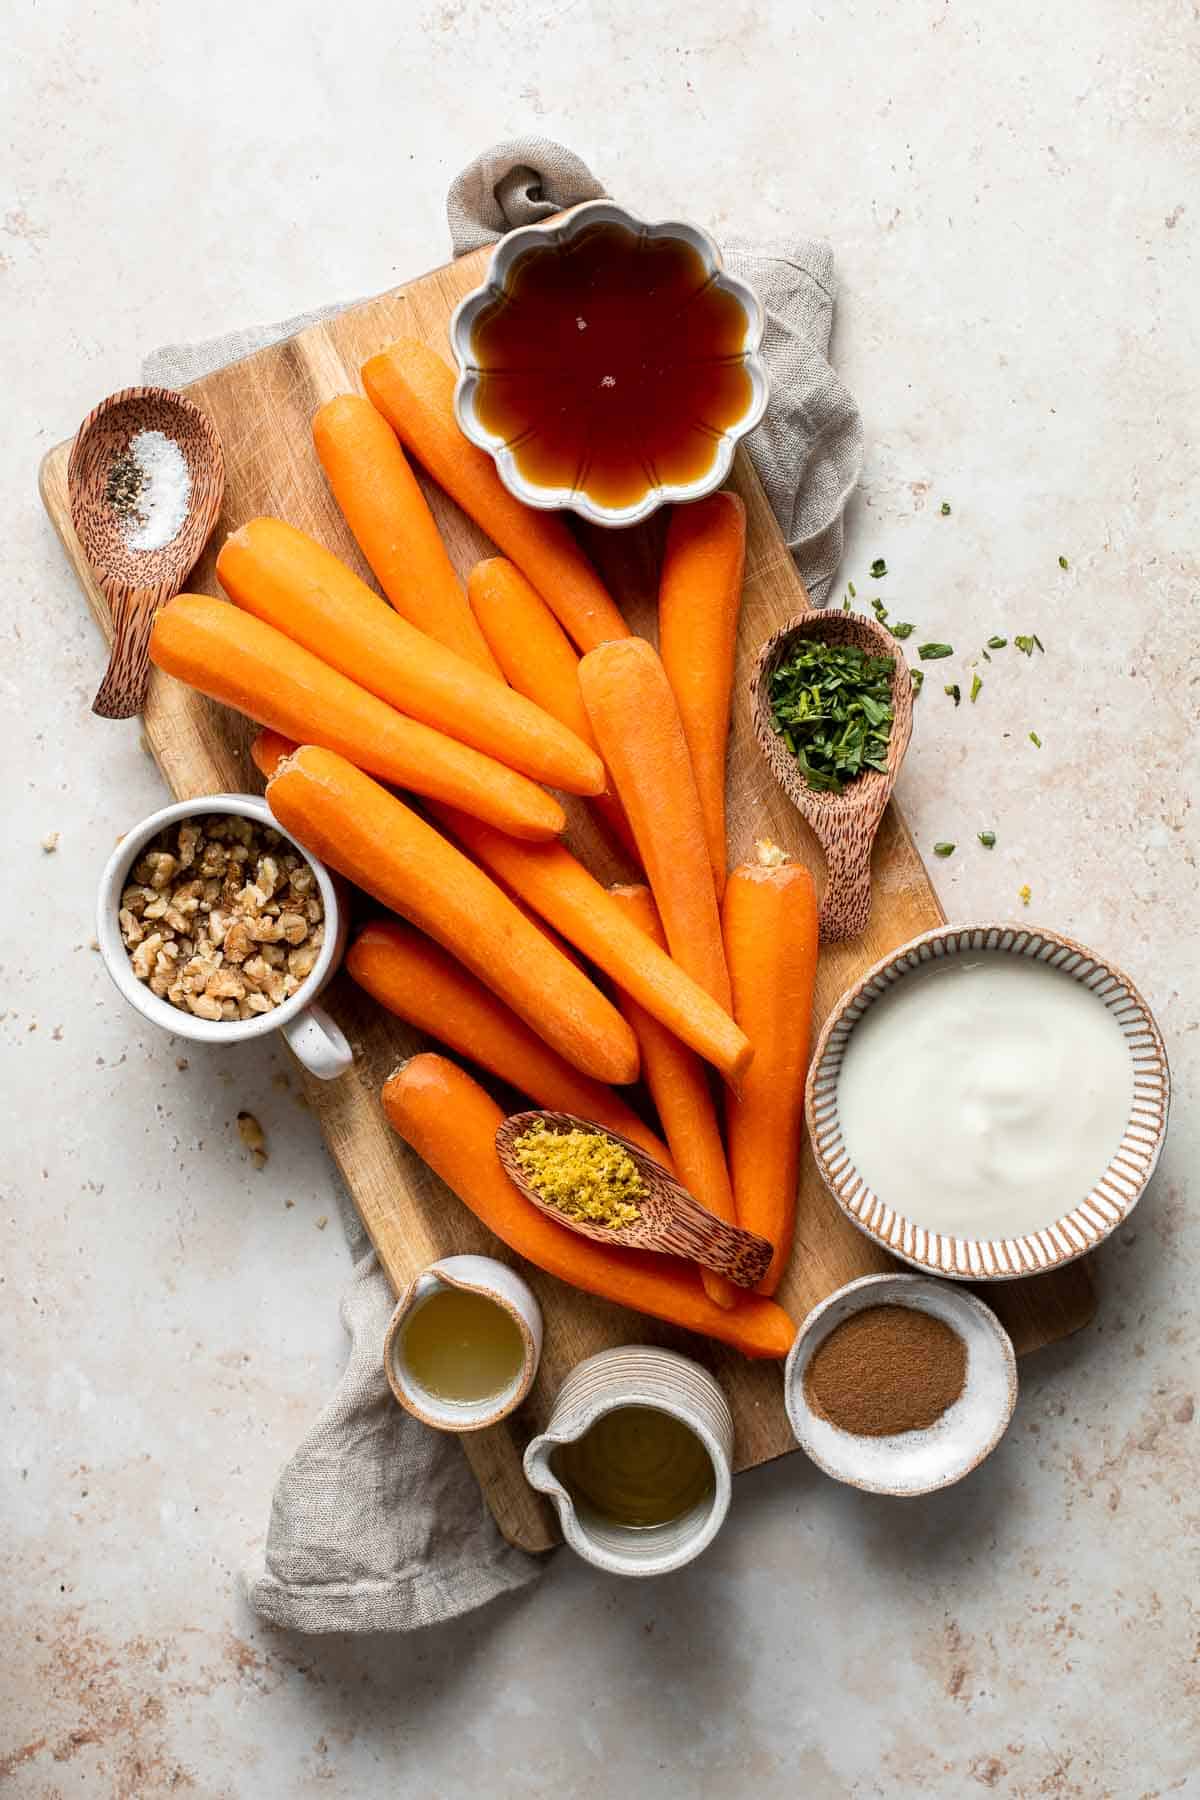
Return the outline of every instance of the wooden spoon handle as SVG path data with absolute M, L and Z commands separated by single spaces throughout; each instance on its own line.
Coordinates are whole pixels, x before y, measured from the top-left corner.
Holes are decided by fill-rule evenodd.
M 871 856 L 874 833 L 873 823 L 868 831 L 861 828 L 867 822 L 859 817 L 845 836 L 830 835 L 828 841 L 822 839 L 827 871 L 827 881 L 820 908 L 819 920 L 821 942 L 840 942 L 856 937 L 865 929 L 871 911 Z
M 107 594 L 113 627 L 113 635 L 108 666 L 91 708 L 100 717 L 120 719 L 136 716 L 143 708 L 149 677 L 149 642 L 155 615 L 163 597 L 163 588 L 128 589 L 123 587 Z
M 733 1283 L 744 1288 L 754 1288 L 765 1275 L 773 1254 L 773 1248 L 769 1241 L 719 1218 L 702 1207 L 681 1189 L 674 1192 L 671 1219 L 656 1227 L 654 1247 L 664 1252 L 678 1255 L 724 1275 Z

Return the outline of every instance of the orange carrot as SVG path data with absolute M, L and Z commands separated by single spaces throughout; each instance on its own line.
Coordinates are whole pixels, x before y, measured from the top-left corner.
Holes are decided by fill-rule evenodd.
M 353 979 L 387 1009 L 522 1092 L 538 1107 L 571 1113 L 635 1141 L 652 1156 L 671 1165 L 668 1149 L 613 1089 L 579 1074 L 458 962 L 430 940 L 397 920 L 381 920 L 366 924 L 346 953 L 345 965 Z
M 454 373 L 440 358 L 417 339 L 401 339 L 362 366 L 361 376 L 369 398 L 432 477 L 526 574 L 576 643 L 585 649 L 611 638 L 628 635 L 628 627 L 562 518 L 553 512 L 530 508 L 515 498 L 502 483 L 490 456 L 465 439 L 454 415 Z
M 578 682 L 579 656 L 549 608 L 513 562 L 497 556 L 478 563 L 468 576 L 468 599 L 474 615 L 504 675 L 513 688 L 544 709 L 594 749 L 596 744 Z M 630 857 L 637 861 L 637 850 L 629 824 L 615 796 L 608 789 L 592 801 L 593 809 Z
M 729 1164 L 738 1224 L 771 1240 L 776 1254 L 758 1291 L 773 1294 L 788 1265 L 794 1232 L 806 1073 L 818 946 L 818 908 L 809 872 L 772 845 L 760 843 L 756 862 L 738 866 L 730 875 L 724 898 L 723 924 L 737 1020 L 755 1044 L 755 1059 L 738 1095 L 727 1097 L 726 1121 Z
M 468 967 L 571 1065 L 598 1081 L 624 1083 L 636 1079 L 639 1058 L 631 1029 L 593 983 L 537 930 L 483 872 L 405 804 L 344 759 L 327 750 L 305 744 L 284 762 L 267 786 L 267 800 L 280 825 L 302 845 L 383 904 L 407 918 Z
M 251 761 L 267 781 L 275 775 L 284 759 L 294 753 L 299 747 L 296 742 L 270 730 L 260 730 L 252 741 L 250 748 Z
M 752 1045 L 726 1012 L 631 920 L 604 887 L 562 845 L 517 845 L 514 840 L 451 808 L 433 804 L 430 808 L 460 843 L 500 882 L 546 918 L 572 944 L 694 1050 L 716 1066 L 727 1080 L 737 1083 L 753 1054 Z
M 496 676 L 485 673 L 402 618 L 325 547 L 282 520 L 260 516 L 229 535 L 217 558 L 216 575 L 235 605 L 277 629 L 399 711 L 485 753 L 528 776 L 572 793 L 597 794 L 607 779 L 598 754 L 578 736 Z
M 495 1136 L 504 1116 L 491 1097 L 454 1063 L 429 1053 L 407 1061 L 386 1083 L 381 1096 L 388 1121 L 490 1231 L 511 1249 L 544 1271 L 589 1293 L 727 1343 L 749 1357 L 778 1359 L 787 1355 L 795 1336 L 795 1324 L 779 1306 L 754 1294 L 729 1311 L 712 1304 L 702 1288 L 694 1266 L 671 1257 L 601 1243 L 581 1237 L 530 1205 L 504 1172 L 495 1149 Z
M 150 644 L 151 661 L 195 689 L 294 740 L 319 743 L 387 781 L 459 806 L 505 831 L 533 839 L 552 838 L 566 826 L 560 804 L 535 783 L 480 752 L 398 712 L 274 628 L 223 601 L 206 596 L 184 594 L 173 599 L 156 617 Z
M 693 503 L 673 509 L 666 540 L 659 590 L 659 649 L 677 703 L 697 783 L 718 902 L 723 894 L 727 869 L 725 818 L 726 763 L 738 620 L 741 603 L 746 531 L 745 507 L 738 495 L 722 489 Z
M 638 1039 L 642 1070 L 669 1145 L 678 1179 L 694 1198 L 714 1214 L 733 1223 L 736 1219 L 732 1190 L 707 1070 L 700 1058 L 630 996 L 618 990 L 618 1005 Z M 640 884 L 608 890 L 630 919 L 659 945 L 666 943 L 650 890 Z M 717 1306 L 729 1307 L 742 1297 L 742 1290 L 716 1271 L 700 1271 L 705 1291 Z
M 676 703 L 659 657 L 647 640 L 631 637 L 600 646 L 583 657 L 579 671 L 581 689 L 598 745 L 635 836 L 673 959 L 728 1012 L 732 1004 L 719 917 L 698 792 Z
M 312 428 L 315 447 L 334 497 L 367 562 L 393 607 L 413 625 L 494 677 L 500 672 L 474 619 L 427 502 L 392 429 L 376 408 L 361 395 L 343 394 L 327 402 L 314 416 Z

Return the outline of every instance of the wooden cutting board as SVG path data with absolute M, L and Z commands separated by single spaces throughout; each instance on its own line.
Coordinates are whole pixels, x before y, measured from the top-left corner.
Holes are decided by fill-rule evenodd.
M 188 393 L 211 414 L 223 442 L 227 469 L 226 502 L 211 545 L 188 587 L 215 594 L 214 555 L 227 532 L 259 513 L 277 514 L 325 543 L 371 580 L 329 494 L 310 441 L 310 419 L 320 403 L 357 387 L 360 363 L 401 334 L 420 337 L 448 358 L 447 323 L 456 301 L 480 280 L 488 255 L 483 250 L 194 383 Z M 438 1255 L 477 1250 L 515 1261 L 386 1126 L 377 1097 L 382 1080 L 423 1042 L 339 976 L 327 992 L 327 1004 L 356 1048 L 355 1069 L 336 1084 L 307 1081 L 307 1096 L 393 1285 L 399 1289 Z M 796 1448 L 783 1411 L 779 1365 L 753 1364 L 720 1347 L 578 1293 L 526 1267 L 544 1309 L 547 1333 L 539 1377 L 524 1413 L 492 1431 L 463 1438 L 466 1453 L 504 1535 L 529 1550 L 547 1549 L 559 1536 L 552 1512 L 524 1481 L 520 1461 L 525 1441 L 542 1426 L 563 1376 L 580 1358 L 607 1346 L 636 1340 L 677 1346 L 715 1371 L 729 1399 L 735 1419 L 737 1468 L 749 1468 Z M 748 547 L 728 785 L 731 863 L 751 852 L 764 835 L 801 854 L 822 880 L 820 851 L 760 760 L 750 725 L 748 683 L 756 649 L 770 632 L 809 602 L 748 459 L 741 453 L 732 482 L 748 508 Z M 237 717 L 155 672 L 145 712 L 145 734 L 172 794 L 185 798 L 222 790 L 262 791 L 247 752 L 252 730 Z M 874 906 L 868 930 L 858 942 L 825 950 L 818 973 L 814 1034 L 840 994 L 866 967 L 914 935 L 943 921 L 942 912 L 899 811 L 892 805 L 883 821 L 874 855 Z M 830 1292 L 852 1278 L 891 1266 L 888 1258 L 849 1224 L 827 1195 L 807 1154 L 803 1166 L 795 1255 L 779 1298 L 797 1321 Z M 990 1287 L 987 1296 L 1024 1354 L 1088 1323 L 1096 1305 L 1086 1262 L 1059 1272 Z M 585 533 L 587 545 L 634 629 L 654 638 L 656 585 L 663 526 L 661 518 L 635 530 Z M 50 451 L 40 473 L 43 499 L 101 628 L 108 634 L 107 608 L 85 565 L 70 523 L 66 479 L 69 443 Z M 438 490 L 426 487 L 453 560 L 463 574 L 493 546 Z M 572 801 L 571 843 L 603 880 L 629 879 L 631 874 Z M 116 806 L 113 829 L 131 825 Z

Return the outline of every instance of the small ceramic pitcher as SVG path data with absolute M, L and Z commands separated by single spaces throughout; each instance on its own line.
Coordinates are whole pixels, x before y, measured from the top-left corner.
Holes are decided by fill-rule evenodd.
M 532 1385 L 540 1358 L 543 1334 L 542 1314 L 535 1295 L 521 1276 L 493 1258 L 468 1254 L 442 1258 L 418 1275 L 398 1301 L 390 1321 L 384 1343 L 384 1367 L 392 1393 L 401 1406 L 430 1427 L 459 1433 L 478 1430 L 498 1423 L 524 1401 Z M 524 1352 L 521 1368 L 506 1387 L 477 1401 L 456 1401 L 432 1393 L 415 1379 L 404 1358 L 404 1328 L 413 1313 L 435 1294 L 450 1288 L 478 1293 L 501 1307 L 512 1319 L 520 1335 Z
M 575 1367 L 562 1385 L 545 1431 L 529 1443 L 524 1460 L 525 1475 L 534 1488 L 548 1495 L 556 1507 L 566 1542 L 584 1559 L 611 1573 L 640 1577 L 664 1574 L 683 1567 L 703 1551 L 719 1531 L 730 1506 L 733 1425 L 729 1407 L 717 1382 L 698 1364 L 672 1351 L 644 1346 L 626 1346 L 597 1353 Z M 577 1441 L 604 1415 L 617 1409 L 637 1406 L 663 1411 L 683 1423 L 703 1445 L 712 1463 L 713 1490 L 682 1516 L 660 1526 L 631 1528 L 578 1506 L 550 1466 L 555 1447 Z

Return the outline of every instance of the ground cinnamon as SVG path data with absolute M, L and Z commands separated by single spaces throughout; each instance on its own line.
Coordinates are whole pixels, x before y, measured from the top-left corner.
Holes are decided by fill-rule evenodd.
M 853 1313 L 832 1331 L 812 1356 L 805 1375 L 805 1394 L 813 1411 L 844 1431 L 863 1436 L 884 1436 L 925 1429 L 934 1424 L 964 1390 L 968 1353 L 963 1339 L 941 1319 L 929 1313 L 900 1305 L 881 1305 Z

